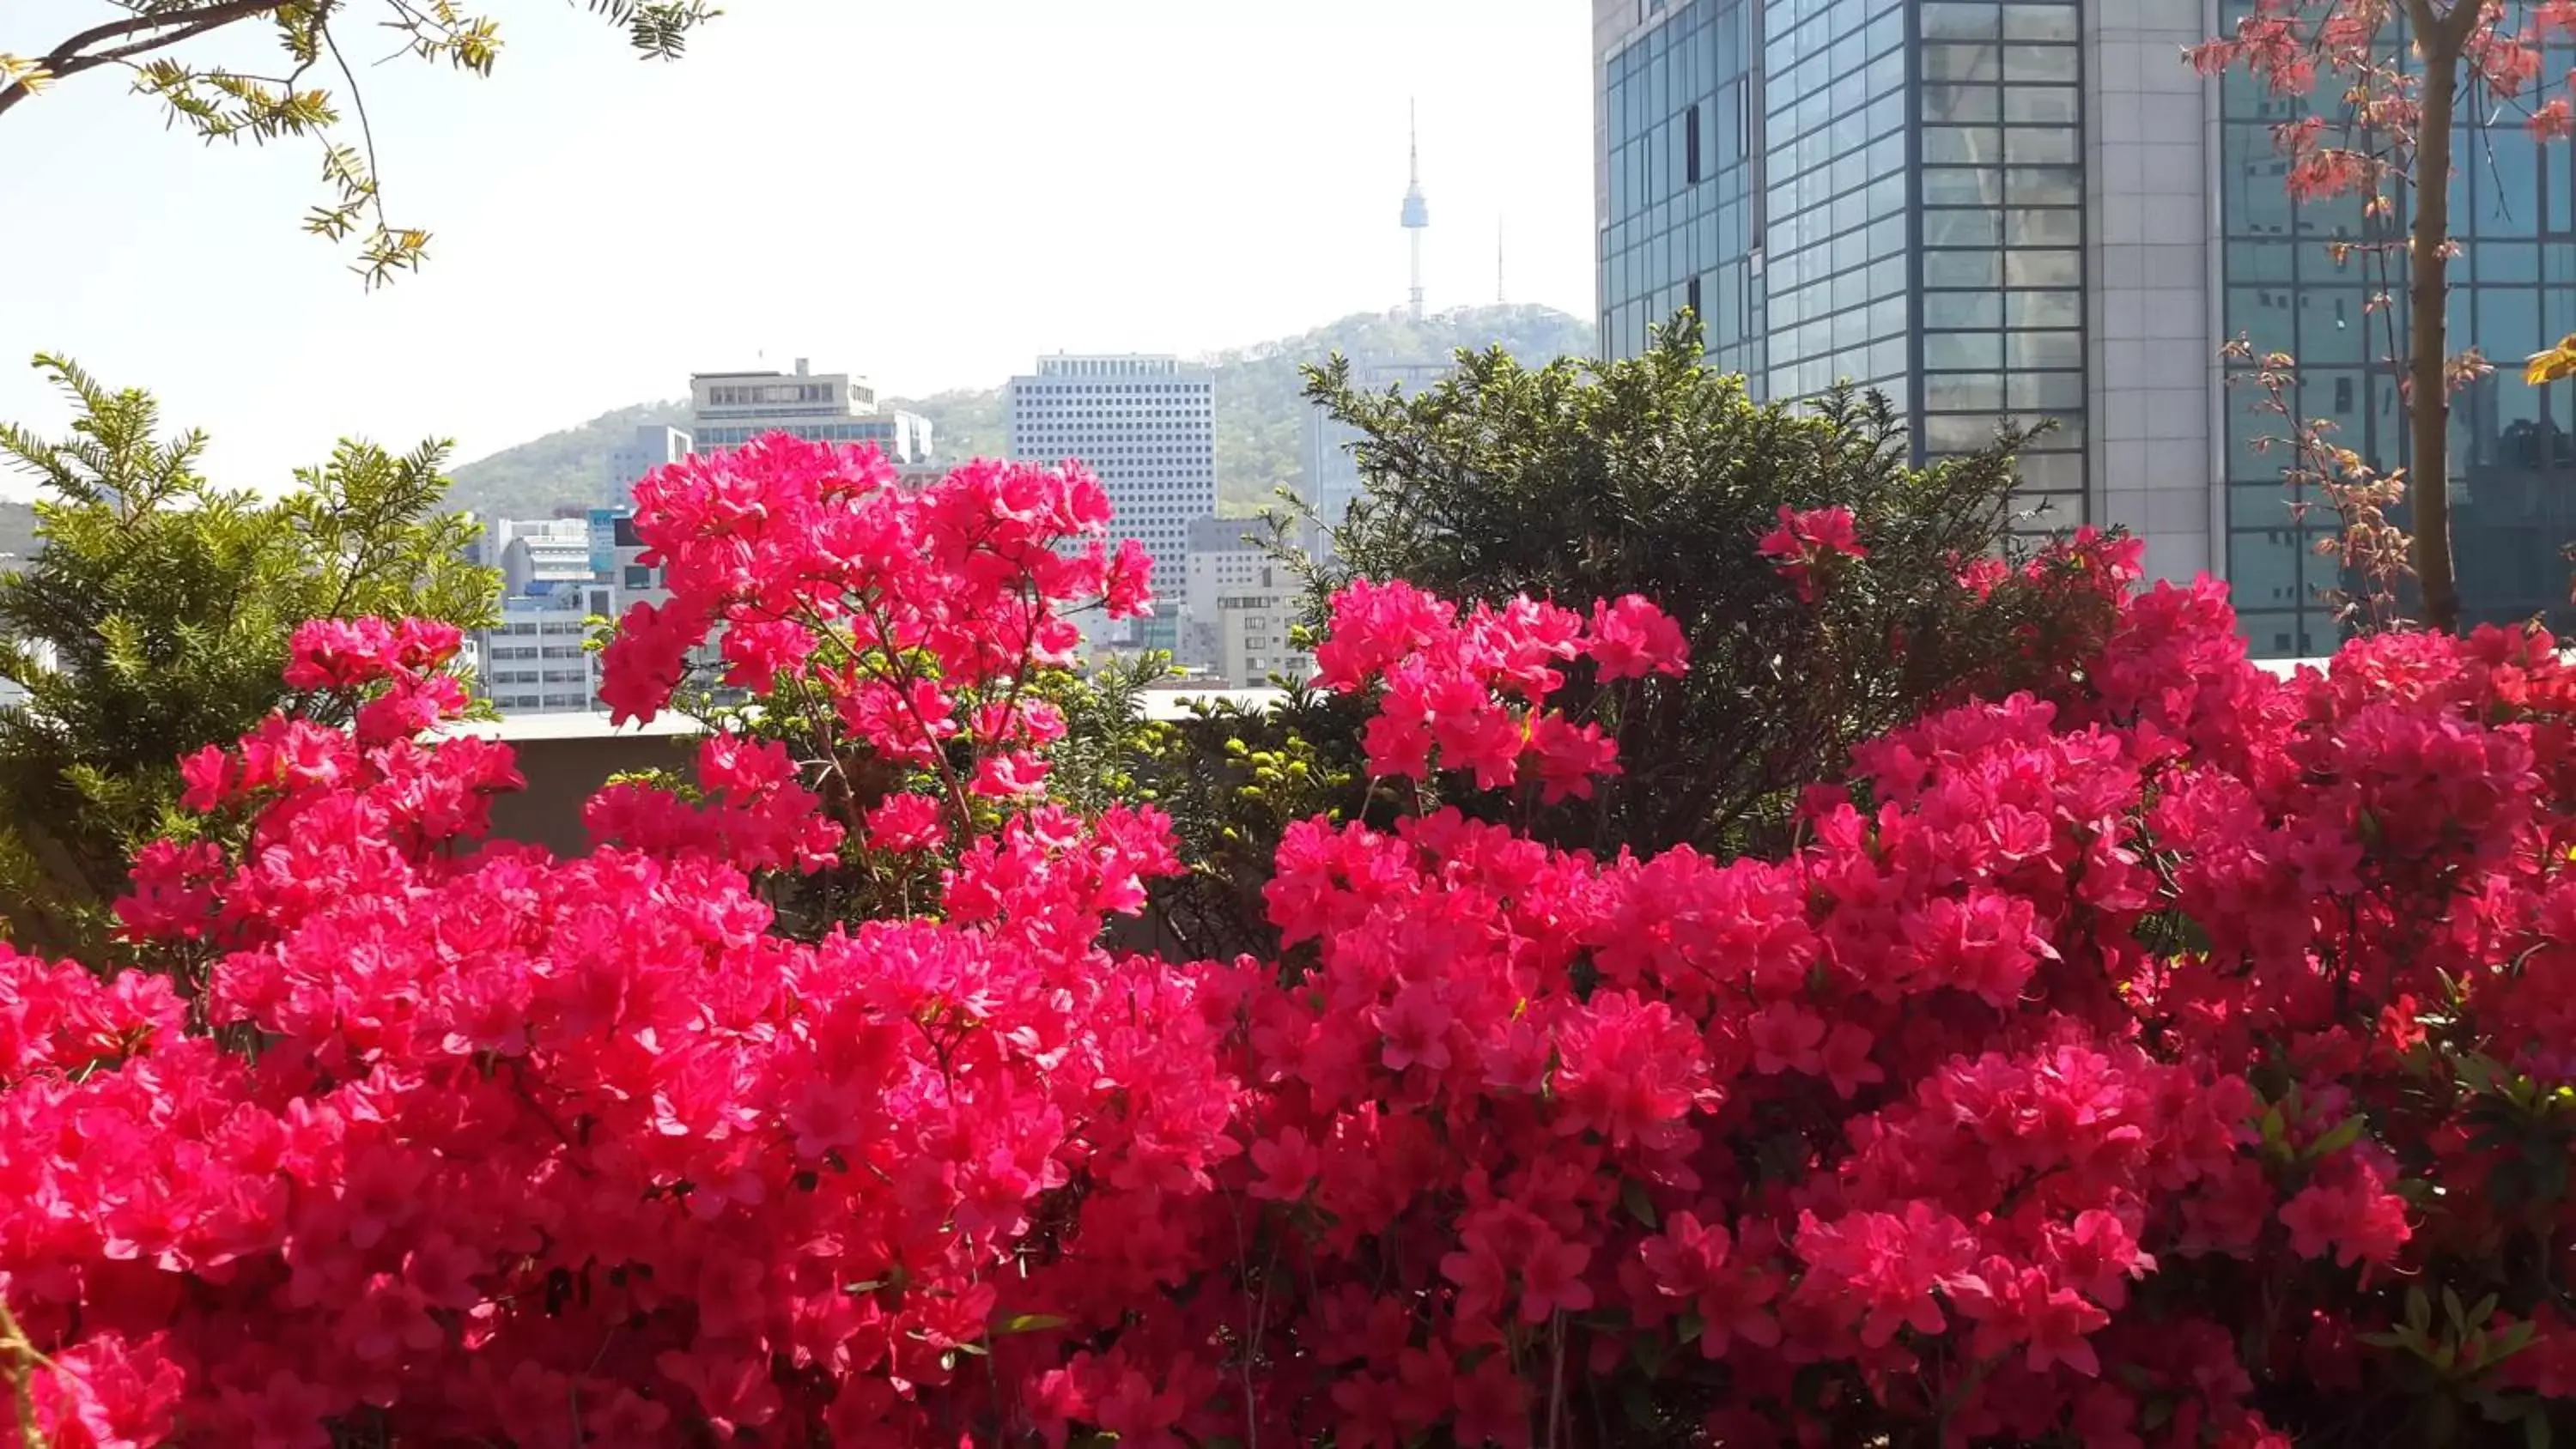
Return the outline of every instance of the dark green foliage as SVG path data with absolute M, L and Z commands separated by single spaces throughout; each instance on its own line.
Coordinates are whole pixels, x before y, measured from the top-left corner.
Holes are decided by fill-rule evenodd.
M 1706 367 L 1696 326 L 1683 323 L 1635 360 L 1527 368 L 1499 350 L 1466 359 L 1448 382 L 1408 397 L 1357 392 L 1340 364 L 1312 372 L 1309 395 L 1355 426 L 1366 493 L 1336 537 L 1339 566 L 1319 590 L 1345 577 L 1402 578 L 1456 599 L 1501 601 L 1522 593 L 1584 609 L 1596 598 L 1642 593 L 1679 619 L 1693 647 L 1691 675 L 1654 713 L 1616 721 L 1625 778 L 1596 802 L 1545 821 L 1545 833 L 1564 844 L 1648 852 L 1683 843 L 1726 854 L 1777 838 L 1799 783 L 1836 777 L 1851 745 L 2013 668 L 2026 651 L 2019 631 L 2084 596 L 2013 583 L 1984 598 L 1959 580 L 1963 563 L 2014 551 L 2012 437 L 1980 456 L 1911 468 L 1902 430 L 1884 399 L 1838 393 L 1809 408 L 1753 403 L 1740 379 Z M 1782 509 L 1835 506 L 1849 508 L 1870 556 L 1812 606 L 1755 551 Z M 1561 704 L 1573 718 L 1596 717 L 1604 704 L 1581 670 Z
M 1582 608 L 1599 598 L 1642 593 L 1679 619 L 1693 647 L 1691 675 L 1654 713 L 1616 721 L 1625 778 L 1597 802 L 1546 821 L 1545 833 L 1567 845 L 1648 852 L 1683 843 L 1726 854 L 1777 838 L 1800 783 L 1836 777 L 1851 746 L 2013 667 L 2025 651 L 2018 631 L 2061 607 L 2057 591 L 2011 585 L 1983 598 L 1958 578 L 1962 564 L 2014 550 L 2012 437 L 1980 456 L 1911 468 L 1904 434 L 1884 399 L 1838 393 L 1809 408 L 1754 403 L 1740 379 L 1707 368 L 1695 324 L 1667 329 L 1644 356 L 1619 362 L 1525 367 L 1500 350 L 1466 359 L 1448 382 L 1406 398 L 1356 392 L 1339 364 L 1312 373 L 1309 395 L 1357 427 L 1365 495 L 1336 537 L 1339 577 L 1403 578 L 1452 598 L 1500 602 L 1521 593 Z M 1755 551 L 1782 509 L 1835 506 L 1849 508 L 1870 556 L 1812 606 Z M 1594 717 L 1603 705 L 1581 670 L 1561 702 L 1571 718 Z
M 110 392 L 66 360 L 37 360 L 81 409 L 66 440 L 0 424 L 0 459 L 37 480 L 41 551 L 0 582 L 0 674 L 27 689 L 23 704 L 0 711 L 0 930 L 22 943 L 54 952 L 94 948 L 133 848 L 186 822 L 174 816 L 177 758 L 211 743 L 228 743 L 290 697 L 279 680 L 292 630 L 310 618 L 421 615 L 473 628 L 490 620 L 498 579 L 461 559 L 474 525 L 438 511 L 445 487 L 437 443 L 398 457 L 370 444 L 342 441 L 327 465 L 297 472 L 294 489 L 280 499 L 214 485 L 194 471 L 205 437 L 194 431 L 161 441 L 157 404 L 140 390 Z M 327 720 L 328 702 L 303 701 Z
M 1146 726 L 1132 767 L 1141 799 L 1149 799 L 1171 815 L 1187 875 L 1157 884 L 1152 893 L 1153 946 L 1192 959 L 1227 959 L 1246 952 L 1274 960 L 1280 955 L 1276 933 L 1268 926 L 1263 892 L 1281 836 L 1292 823 L 1320 816 L 1341 822 L 1363 808 L 1366 770 L 1358 738 L 1368 712 L 1357 700 L 1298 687 L 1266 708 L 1229 701 L 1199 706 L 1191 718 Z

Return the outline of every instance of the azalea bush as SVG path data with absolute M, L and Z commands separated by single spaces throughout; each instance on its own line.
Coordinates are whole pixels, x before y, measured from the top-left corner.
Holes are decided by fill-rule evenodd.
M 1150 805 L 1073 810 L 1043 792 L 1050 732 L 1011 703 L 1071 601 L 1123 577 L 1080 474 L 988 464 L 908 494 L 859 457 L 778 445 L 662 475 L 670 557 L 754 554 L 783 511 L 823 538 L 801 577 L 748 568 L 637 623 L 609 660 L 634 712 L 659 710 L 698 628 L 792 621 L 789 647 L 727 643 L 766 672 L 763 733 L 711 737 L 683 794 L 614 786 L 592 808 L 604 843 L 578 859 L 475 842 L 491 797 L 517 784 L 504 746 L 434 737 L 453 632 L 421 624 L 316 626 L 298 637 L 297 677 L 352 706 L 345 731 L 282 715 L 185 772 L 212 829 L 149 860 L 122 915 L 160 975 L 0 958 L 0 1370 L 22 1444 L 788 1444 L 1455 1445 L 2538 1442 L 2576 1425 L 2576 1220 L 2566 1181 L 2576 1146 L 2576 682 L 2544 634 L 2382 635 L 2286 682 L 2249 666 L 2219 585 L 2138 591 L 2135 545 L 2086 535 L 2032 565 L 2097 589 L 2109 624 L 2071 651 L 2030 640 L 2025 689 L 1924 714 L 1805 790 L 1792 849 L 1727 861 L 1679 848 L 1598 856 L 1532 839 L 1514 818 L 1636 787 L 1619 726 L 1688 677 L 1687 634 L 1647 598 L 1459 604 L 1396 579 L 1354 584 L 1334 598 L 1318 683 L 1366 716 L 1361 746 L 1390 818 L 1291 828 L 1263 894 L 1278 953 L 1176 962 L 1098 944 L 1177 860 Z M 1870 567 L 1830 515 L 1743 540 L 1746 562 L 1825 599 Z M 874 917 L 803 932 L 772 903 L 836 872 L 895 892 Z
M 2011 570 L 1997 587 L 1973 587 L 1966 560 L 2027 561 L 2037 549 L 2025 532 L 2057 521 L 2027 514 L 2015 453 L 2032 437 L 2008 432 L 1983 451 L 1915 467 L 1900 413 L 1879 396 L 1843 391 L 1808 403 L 1759 403 L 1741 378 L 1709 363 L 1698 320 L 1683 316 L 1634 358 L 1528 367 L 1502 352 L 1462 355 L 1449 377 L 1411 394 L 1366 392 L 1339 366 L 1310 371 L 1308 399 L 1350 429 L 1363 492 L 1330 534 L 1334 560 L 1321 586 L 1399 578 L 1462 602 L 1503 606 L 1520 594 L 1588 609 L 1594 599 L 1644 595 L 1674 617 L 1692 648 L 1692 668 L 1648 710 L 1629 710 L 1617 731 L 1636 788 L 1526 822 L 1539 839 L 1604 855 L 1689 844 L 1705 853 L 1776 852 L 1786 840 L 1799 788 L 1841 771 L 1851 746 L 1981 690 L 2008 694 L 2032 649 L 2026 635 L 2097 631 L 2099 592 L 2046 571 Z M 1754 549 L 1791 519 L 1844 521 L 1840 533 L 1781 536 L 1787 563 L 1812 555 L 1811 569 L 1774 570 Z M 1589 709 L 1590 679 L 1569 680 L 1568 708 Z M 1836 588 L 1815 587 L 1858 551 L 1868 566 L 1841 568 Z M 1326 716 L 1306 732 L 1322 748 L 1336 720 Z

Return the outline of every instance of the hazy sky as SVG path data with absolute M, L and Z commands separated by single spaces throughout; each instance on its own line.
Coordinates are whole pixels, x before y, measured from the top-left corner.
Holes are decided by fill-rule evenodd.
M 675 66 L 635 61 L 620 35 L 563 0 L 484 0 L 506 43 L 491 79 L 365 59 L 387 46 L 352 24 L 394 220 L 435 232 L 427 270 L 371 295 L 296 220 L 319 195 L 308 145 L 206 152 L 105 71 L 87 73 L 0 118 L 0 417 L 57 427 L 64 414 L 21 364 L 37 349 L 67 351 L 112 383 L 151 387 L 172 418 L 213 432 L 217 477 L 267 486 L 347 432 L 398 446 L 445 434 L 464 461 L 628 402 L 683 394 L 689 371 L 793 363 L 864 373 L 890 393 L 992 384 L 1054 349 L 1196 352 L 1267 339 L 1402 299 L 1403 132 L 1408 95 L 1421 103 L 1433 307 L 1493 300 L 1497 216 L 1506 219 L 1510 297 L 1588 314 L 1592 299 L 1588 13 L 1569 0 L 735 0 Z M 95 0 L 14 0 L 0 11 L 0 52 L 39 53 L 106 12 Z

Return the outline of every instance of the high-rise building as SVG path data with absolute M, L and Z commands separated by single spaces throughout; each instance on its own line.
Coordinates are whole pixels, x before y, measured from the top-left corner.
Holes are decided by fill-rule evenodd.
M 1213 517 L 1197 520 L 1190 526 L 1186 584 L 1177 649 L 1178 661 L 1229 688 L 1260 688 L 1277 678 L 1301 682 L 1313 673 L 1312 657 L 1298 650 L 1290 634 L 1305 598 L 1305 578 L 1271 554 L 1266 526 L 1258 519 Z
M 1756 397 L 1809 398 L 1842 378 L 1886 392 L 1907 421 L 1918 458 L 1974 449 L 2004 420 L 2056 426 L 2023 461 L 2023 490 L 2051 506 L 2041 525 L 2121 524 L 2144 537 L 2153 573 L 2228 577 L 2253 650 L 2271 658 L 2330 652 L 2338 629 L 2321 593 L 2342 583 L 2313 546 L 2335 525 L 2323 508 L 2297 518 L 2282 487 L 2283 450 L 2257 445 L 2284 427 L 2229 384 L 2220 349 L 2235 335 L 2301 359 L 2294 414 L 2334 421 L 2342 441 L 2385 471 L 2407 457 L 2398 389 L 2404 310 L 2371 307 L 2372 294 L 2404 288 L 2374 261 L 2334 259 L 2328 243 L 2369 239 L 2358 199 L 2293 206 L 2271 132 L 2301 105 L 2241 75 L 2206 81 L 2181 61 L 2184 47 L 2231 29 L 2246 0 L 1594 0 L 1599 322 L 1605 353 L 1632 356 L 1680 308 L 1700 316 L 1713 362 L 1745 373 Z M 2502 620 L 2567 609 L 2567 569 L 2557 551 L 2576 529 L 2576 426 L 2565 399 L 2499 374 L 2459 397 L 2452 430 L 2455 549 L 2468 616 Z M 2540 147 L 2508 116 L 2471 141 L 2455 190 L 2454 326 L 2491 358 L 2517 358 L 2576 327 L 2576 235 L 2565 222 L 2576 178 L 2566 147 Z
M 586 712 L 596 709 L 600 657 L 586 647 L 592 617 L 614 618 L 617 607 L 617 591 L 604 584 L 579 580 L 539 580 L 526 591 L 509 594 L 500 601 L 498 622 L 472 636 L 470 647 L 478 691 L 505 714 Z
M 477 691 L 505 714 L 579 712 L 596 708 L 598 657 L 586 648 L 590 617 L 615 617 L 620 596 L 612 581 L 591 566 L 587 519 L 491 520 L 480 543 L 504 576 L 496 623 L 469 636 L 466 651 Z
M 1158 599 L 1176 606 L 1184 589 L 1190 525 L 1215 513 L 1217 497 L 1213 417 L 1213 372 L 1166 356 L 1055 356 L 1040 358 L 1034 373 L 1011 378 L 1004 399 L 1011 458 L 1050 464 L 1077 459 L 1099 477 L 1113 508 L 1112 532 L 1139 540 L 1153 557 L 1153 588 Z
M 2081 522 L 2092 483 L 2086 289 L 2107 279 L 2100 239 L 2088 235 L 2088 157 L 2107 137 L 2086 127 L 2085 59 L 2109 38 L 2087 10 L 2117 13 L 2125 30 L 2141 11 L 2198 10 L 2195 0 L 1981 0 L 1974 4 L 1903 0 L 1595 0 L 1599 140 L 1597 187 L 1603 344 L 1612 356 L 1641 351 L 1651 328 L 1686 306 L 1701 318 L 1712 358 L 1747 375 L 1760 397 L 1810 397 L 1845 379 L 1886 392 L 1906 414 L 1919 450 L 1931 454 L 1979 448 L 2005 416 L 2057 424 L 2025 464 L 2025 488 Z M 2207 361 L 2194 359 L 2182 385 L 2204 388 Z
M 1333 418 L 1321 406 L 1310 406 L 1303 421 L 1300 460 L 1302 493 L 1323 532 L 1339 526 L 1364 490 L 1353 446 L 1361 439 L 1357 430 Z M 1452 364 L 1437 362 L 1401 362 L 1355 365 L 1352 377 L 1354 385 L 1369 392 L 1397 388 L 1411 395 L 1447 377 Z M 1329 536 L 1318 536 L 1308 543 L 1317 558 L 1327 557 L 1330 547 Z
M 927 462 L 934 450 L 930 421 L 912 413 L 880 410 L 874 388 L 864 379 L 847 374 L 815 374 L 806 359 L 798 359 L 793 374 L 773 371 L 702 373 L 691 376 L 692 420 L 685 443 L 700 452 L 737 446 L 769 433 L 783 432 L 806 440 L 853 444 L 875 443 L 889 460 L 899 465 Z
M 689 432 L 663 425 L 638 426 L 628 440 L 611 450 L 605 482 L 605 502 L 611 506 L 624 506 L 631 501 L 634 484 L 658 468 L 688 458 L 695 442 Z

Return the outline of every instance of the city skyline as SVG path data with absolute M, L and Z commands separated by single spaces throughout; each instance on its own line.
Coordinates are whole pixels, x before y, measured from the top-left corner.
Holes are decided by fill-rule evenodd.
M 1015 0 L 960 17 L 946 7 L 783 0 L 724 15 L 675 67 L 644 67 L 598 44 L 589 16 L 534 7 L 507 17 L 507 48 L 490 79 L 362 66 L 390 207 L 435 232 L 429 267 L 366 296 L 330 248 L 295 231 L 310 187 L 310 156 L 293 148 L 205 153 L 111 80 L 68 82 L 20 115 L 0 158 L 27 194 L 79 198 L 45 229 L 0 236 L 0 268 L 60 282 L 13 299 L 5 351 L 63 350 L 115 384 L 152 389 L 175 424 L 206 427 L 216 476 L 271 488 L 346 432 L 397 445 L 449 435 L 460 463 L 670 389 L 668 378 L 707 368 L 781 367 L 806 354 L 869 374 L 889 396 L 993 385 L 1031 357 L 1061 351 L 1215 352 L 1405 301 L 1407 244 L 1388 203 L 1405 186 L 1407 99 L 1419 97 L 1423 160 L 1451 217 L 1513 216 L 1511 282 L 1516 298 L 1589 315 L 1593 254 L 1583 17 L 1547 0 L 1429 0 L 1400 12 L 1335 0 L 1288 18 L 1144 0 L 1076 18 Z M 1427 244 L 1431 309 L 1491 300 L 1491 228 L 1471 223 L 1433 229 Z M 0 417 L 56 428 L 60 406 L 26 369 L 0 365 Z M 23 49 L 77 12 L 63 0 L 13 10 L 0 44 Z M 1139 136 L 1150 136 L 1165 190 L 1099 184 Z M 142 265 L 176 214 L 191 217 L 188 265 Z M 977 94 L 1046 95 L 1048 113 L 964 103 Z M 865 51 L 902 62 L 854 69 L 832 59 Z M 835 173 L 850 178 L 845 194 L 813 187 Z

